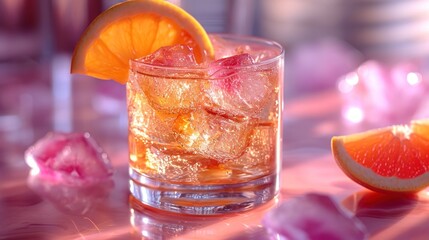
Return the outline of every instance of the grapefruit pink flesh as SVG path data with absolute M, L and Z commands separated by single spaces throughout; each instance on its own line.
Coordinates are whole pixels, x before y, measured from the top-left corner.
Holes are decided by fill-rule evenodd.
M 340 136 L 332 138 L 331 146 L 333 154 L 337 163 L 347 176 L 361 185 L 373 190 L 383 192 L 417 192 L 423 189 L 429 185 L 429 140 L 426 134 L 429 130 L 429 122 L 420 121 L 418 122 L 413 122 L 409 125 L 397 125 L 346 136 Z

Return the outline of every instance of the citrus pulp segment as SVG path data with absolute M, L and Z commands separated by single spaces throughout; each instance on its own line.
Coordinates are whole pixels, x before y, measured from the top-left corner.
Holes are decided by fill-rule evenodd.
M 337 163 L 346 175 L 363 186 L 376 191 L 383 192 L 408 193 L 417 192 L 429 186 L 429 121 L 416 121 L 408 125 L 396 125 L 361 133 L 344 136 L 337 136 L 332 138 L 331 145 L 332 152 Z
M 133 0 L 123 2 L 115 5 L 98 16 L 87 28 L 80 39 L 73 53 L 71 72 L 88 75 L 101 79 L 111 79 L 123 83 L 127 82 L 129 66 L 129 60 L 145 56 L 155 51 L 161 47 L 179 44 L 185 44 L 191 46 L 199 63 L 208 58 L 213 58 L 214 54 L 213 47 L 207 34 L 201 25 L 190 15 L 182 9 L 170 3 L 160 0 Z

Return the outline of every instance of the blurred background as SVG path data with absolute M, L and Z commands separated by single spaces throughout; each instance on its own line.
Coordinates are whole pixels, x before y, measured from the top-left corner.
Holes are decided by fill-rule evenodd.
M 101 229 L 113 229 L 100 234 L 109 238 L 129 229 L 129 221 L 147 224 L 133 226 L 138 232 L 153 231 L 161 228 L 169 233 L 183 230 L 181 225 L 163 225 L 164 219 L 145 214 L 129 215 L 128 200 L 128 187 L 127 160 L 127 117 L 125 95 L 125 86 L 112 81 L 102 81 L 86 76 L 70 74 L 70 61 L 73 49 L 85 28 L 100 13 L 120 0 L 0 0 L 0 239 L 9 234 L 27 239 L 55 239 L 54 234 L 72 232 L 77 239 L 87 234 L 94 239 Z M 341 181 L 329 162 L 330 137 L 365 129 L 407 122 L 412 119 L 429 118 L 429 0 L 169 0 L 191 13 L 209 32 L 223 32 L 257 36 L 274 40 L 285 47 L 285 91 L 284 126 L 284 165 L 297 174 L 284 177 L 292 183 L 288 197 L 309 189 L 345 194 L 350 185 Z M 98 207 L 100 215 L 96 218 L 65 215 L 52 209 L 49 202 L 42 199 L 27 187 L 28 167 L 24 160 L 24 151 L 50 131 L 63 132 L 87 131 L 106 152 L 118 170 L 115 174 L 115 193 L 110 200 Z M 388 232 L 384 230 L 405 216 L 415 205 L 405 205 L 399 213 L 388 203 L 388 210 L 394 210 L 394 216 L 388 215 L 380 225 L 370 228 L 379 236 Z M 404 236 L 412 231 L 424 229 L 428 219 L 419 211 L 427 206 L 417 207 L 408 224 L 396 231 L 404 230 Z M 310 175 L 320 173 L 321 183 L 312 184 L 311 178 L 297 177 L 300 172 Z M 249 231 L 254 229 L 236 219 L 232 224 L 225 222 L 229 229 L 236 228 L 237 224 Z M 53 189 L 54 200 L 59 199 L 68 191 L 57 192 L 57 188 L 44 187 L 44 192 Z M 361 193 L 350 195 L 355 200 Z M 202 228 L 199 234 L 205 234 L 206 228 Z M 380 211 L 378 199 L 375 210 Z M 237 235 L 234 239 L 245 239 Z M 223 224 L 213 224 L 215 228 Z M 309 165 L 312 159 L 315 165 Z
M 285 47 L 285 99 L 292 99 L 332 90 L 342 96 L 344 117 L 352 122 L 360 122 L 366 119 L 364 114 L 371 111 L 374 115 L 383 111 L 383 123 L 404 121 L 392 112 L 399 98 L 404 106 L 394 111 L 407 111 L 407 119 L 416 115 L 427 116 L 419 112 L 423 108 L 429 109 L 427 99 L 427 64 L 429 56 L 429 0 L 247 0 L 170 0 L 191 13 L 210 32 L 225 32 L 259 36 L 277 41 Z M 125 86 L 109 81 L 100 81 L 83 76 L 71 76 L 69 72 L 71 55 L 78 38 L 89 23 L 102 11 L 120 1 L 110 0 L 0 0 L 0 154 L 10 153 L 13 146 L 7 143 L 30 144 L 50 130 L 57 131 L 70 131 L 77 129 L 99 130 L 105 134 L 116 134 L 126 138 Z M 105 132 L 106 127 L 93 121 L 98 113 L 104 115 L 109 129 L 120 129 L 120 133 Z M 396 79 L 407 82 L 406 86 L 396 83 Z M 368 69 L 364 74 L 358 71 L 359 67 Z M 361 98 L 371 99 L 363 106 Z M 410 106 L 417 106 L 410 113 Z M 16 154 L 23 155 L 17 149 Z

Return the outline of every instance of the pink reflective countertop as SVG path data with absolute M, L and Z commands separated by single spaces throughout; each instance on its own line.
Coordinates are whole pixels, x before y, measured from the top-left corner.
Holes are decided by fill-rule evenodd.
M 213 217 L 196 217 L 166 214 L 143 208 L 130 200 L 128 185 L 128 173 L 126 117 L 124 97 L 124 86 L 110 82 L 104 82 L 80 76 L 70 77 L 67 72 L 55 71 L 48 67 L 46 71 L 20 72 L 20 81 L 0 79 L 0 142 L 0 239 L 227 239 L 231 240 L 246 239 L 270 239 L 261 224 L 262 216 L 279 202 L 298 195 L 313 192 L 329 194 L 355 214 L 369 230 L 371 239 L 426 239 L 429 234 L 429 194 L 426 190 L 414 197 L 390 197 L 368 191 L 348 179 L 337 167 L 330 152 L 330 137 L 356 130 L 344 127 L 340 118 L 340 99 L 335 91 L 324 92 L 287 99 L 285 103 L 283 165 L 280 197 L 265 205 L 245 213 Z M 29 175 L 29 169 L 24 161 L 24 150 L 49 131 L 88 131 L 110 156 L 115 169 L 114 180 L 101 189 L 76 189 L 46 184 Z M 55 64 L 62 64 L 61 59 Z

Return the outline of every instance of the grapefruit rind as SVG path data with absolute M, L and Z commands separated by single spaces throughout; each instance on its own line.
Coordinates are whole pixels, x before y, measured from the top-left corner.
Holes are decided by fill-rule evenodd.
M 346 136 L 337 136 L 332 138 L 331 143 L 331 149 L 337 164 L 348 177 L 357 183 L 367 188 L 377 192 L 394 193 L 415 193 L 421 191 L 429 185 L 429 172 L 420 175 L 409 179 L 399 178 L 395 176 L 386 177 L 378 174 L 371 169 L 360 164 L 351 157 L 344 146 L 345 141 L 357 140 L 366 135 L 370 134 L 374 134 L 377 132 L 381 132 L 390 131 L 391 128 L 379 129 L 368 132 Z
M 199 22 L 188 13 L 179 7 L 166 1 L 156 0 L 134 0 L 116 4 L 96 17 L 86 29 L 82 35 L 73 53 L 71 68 L 71 73 L 83 74 L 95 77 L 101 79 L 112 79 L 121 83 L 125 83 L 128 77 L 129 59 L 123 59 L 117 58 L 113 52 L 109 59 L 116 62 L 110 66 L 106 66 L 107 70 L 116 73 L 112 75 L 117 79 L 111 77 L 109 73 L 102 73 L 103 69 L 88 69 L 86 63 L 88 58 L 87 54 L 96 41 L 100 41 L 100 35 L 113 23 L 123 20 L 131 19 L 139 15 L 148 14 L 154 14 L 160 17 L 166 18 L 172 23 L 176 24 L 190 35 L 192 39 L 196 41 L 196 46 L 199 48 L 196 53 L 197 61 L 201 62 L 205 56 L 209 58 L 214 58 L 214 48 L 208 35 Z M 134 59 L 142 57 L 146 54 L 132 52 Z M 158 50 L 151 48 L 150 53 Z M 168 41 L 164 44 L 168 46 Z M 163 46 L 157 46 L 158 48 Z
M 411 122 L 411 126 L 412 130 L 414 133 L 418 133 L 419 136 L 429 141 L 429 119 L 426 119 L 422 120 L 415 120 Z

